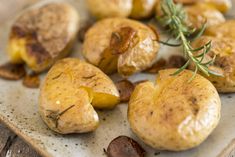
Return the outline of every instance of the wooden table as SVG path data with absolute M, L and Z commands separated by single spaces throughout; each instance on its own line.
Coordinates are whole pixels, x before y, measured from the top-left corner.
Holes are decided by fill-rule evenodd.
M 28 145 L 16 135 L 2 124 L 0 122 L 0 157 L 40 157 L 37 152 L 36 152 Z

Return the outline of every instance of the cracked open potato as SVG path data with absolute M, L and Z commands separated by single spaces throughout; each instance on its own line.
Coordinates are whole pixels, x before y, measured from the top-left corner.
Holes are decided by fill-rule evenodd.
M 99 19 L 110 17 L 126 17 L 130 15 L 132 8 L 132 0 L 86 0 L 87 5 L 88 9 L 92 14 L 93 15 Z
M 122 18 L 107 18 L 109 19 L 104 19 L 98 22 L 89 29 L 85 36 L 83 48 L 83 55 L 89 62 L 98 67 L 106 73 L 109 74 L 113 73 L 117 71 L 124 76 L 128 76 L 132 74 L 143 70 L 151 66 L 152 62 L 154 61 L 159 49 L 159 45 L 157 41 L 158 37 L 156 33 L 152 29 L 145 25 L 139 22 L 133 20 Z
M 156 83 L 146 82 L 137 85 L 131 97 L 128 108 L 128 118 L 132 131 L 147 144 L 156 149 L 164 150 L 179 151 L 189 149 L 197 146 L 203 142 L 211 133 L 218 124 L 220 117 L 221 102 L 218 94 L 214 86 L 205 78 L 197 74 L 195 78 L 190 83 L 189 80 L 193 75 L 193 71 L 186 70 L 175 76 L 170 75 L 178 69 L 169 69 L 160 71 Z
M 137 19 L 141 19 L 148 18 L 153 15 L 155 7 L 157 0 L 133 0 L 133 4 L 132 9 L 130 16 L 132 18 Z
M 67 58 L 59 61 L 50 69 L 40 90 L 39 112 L 42 118 L 45 122 L 51 129 L 55 131 L 63 134 L 74 133 L 82 133 L 86 132 L 93 131 L 98 127 L 99 119 L 97 114 L 94 108 L 106 109 L 110 109 L 114 107 L 119 103 L 119 93 L 111 79 L 107 76 L 100 70 L 92 65 L 78 59 Z
M 216 58 L 213 64 L 212 63 L 209 67 L 210 70 L 223 75 L 223 77 L 221 76 L 209 75 L 211 76 L 204 76 L 212 82 L 219 92 L 226 93 L 235 92 L 235 39 L 229 38 L 224 38 L 226 37 L 220 38 L 208 36 L 202 36 L 192 43 L 192 46 L 196 48 L 197 47 L 204 45 L 210 41 L 212 42 L 210 51 L 206 54 L 204 59 L 203 62 L 205 63 L 213 59 L 213 58 L 216 54 Z M 189 68 L 194 69 L 194 65 L 190 65 Z
M 21 63 L 25 62 L 33 71 L 38 72 L 44 71 L 54 64 L 55 61 L 66 56 L 69 53 L 76 38 L 76 34 L 78 30 L 79 23 L 79 19 L 78 14 L 75 9 L 71 6 L 65 3 L 50 3 L 39 7 L 34 7 L 25 11 L 17 18 L 12 27 L 9 36 L 8 49 L 8 53 L 10 57 L 11 62 L 16 63 Z

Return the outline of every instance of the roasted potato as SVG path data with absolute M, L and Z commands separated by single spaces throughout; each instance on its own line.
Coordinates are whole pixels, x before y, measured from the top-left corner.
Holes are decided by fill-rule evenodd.
M 86 0 L 88 9 L 92 14 L 93 15 L 99 19 L 103 18 L 112 17 L 126 17 L 130 15 L 132 8 L 132 0 Z
M 210 41 L 212 41 L 211 45 L 211 49 L 209 53 L 207 53 L 203 61 L 205 63 L 213 59 L 213 58 L 216 54 L 216 58 L 213 64 L 212 63 L 209 67 L 210 70 L 223 75 L 223 77 L 214 75 L 206 76 L 205 77 L 211 81 L 217 89 L 220 92 L 224 93 L 235 92 L 235 39 L 229 38 L 221 38 L 205 36 L 202 36 L 192 43 L 192 46 L 196 48 L 197 47 L 204 45 Z M 194 68 L 193 64 L 189 67 L 194 70 Z
M 197 29 L 201 28 L 204 23 L 208 24 L 207 25 L 207 27 L 223 23 L 224 21 L 225 23 L 225 19 L 222 13 L 219 11 L 212 5 L 208 3 L 194 3 L 191 5 L 186 5 L 182 8 L 184 9 L 187 16 L 186 18 L 186 22 L 190 27 L 197 28 Z M 160 1 L 159 1 L 156 6 L 156 15 L 158 16 L 162 16 L 161 6 L 162 2 Z
M 177 3 L 180 3 L 184 5 L 186 5 L 198 3 L 206 3 L 211 5 L 221 12 L 224 13 L 228 11 L 230 8 L 231 10 L 232 4 L 231 0 L 173 0 Z
M 155 6 L 157 1 L 158 0 L 133 0 L 133 4 L 132 9 L 130 16 L 131 17 L 135 19 L 142 19 L 147 18 L 153 15 Z
M 205 34 L 210 36 L 214 36 L 218 38 L 230 37 L 231 38 L 235 39 L 235 20 L 227 20 L 226 22 L 216 25 L 208 27 L 206 30 Z
M 212 5 L 217 9 L 223 13 L 227 12 L 230 8 L 231 10 L 232 4 L 231 0 L 200 0 L 200 2 L 203 2 L 208 3 Z
M 157 41 L 157 34 L 151 29 L 145 25 L 141 23 L 136 21 L 123 18 L 108 18 L 98 22 L 90 28 L 86 34 L 82 51 L 84 56 L 89 62 L 103 70 L 105 73 L 109 74 L 113 73 L 117 71 L 124 76 L 128 76 L 132 74 L 143 70 L 147 68 L 151 65 L 155 58 L 159 49 L 159 45 Z
M 114 84 L 109 77 L 105 75 L 102 71 L 92 65 L 78 59 L 67 58 L 59 61 L 50 69 L 40 90 L 39 112 L 42 118 L 45 122 L 51 129 L 55 131 L 63 134 L 74 133 L 82 133 L 91 131 L 95 130 L 98 126 L 99 120 L 98 116 L 94 108 L 109 109 L 113 107 L 118 104 L 119 100 L 119 93 L 117 89 Z
M 8 46 L 8 53 L 10 57 L 11 62 L 16 63 L 20 63 L 25 62 L 32 70 L 36 72 L 40 72 L 45 70 L 49 68 L 55 61 L 66 56 L 70 51 L 75 40 L 78 29 L 79 23 L 79 19 L 78 14 L 73 7 L 65 3 L 49 3 L 37 8 L 32 8 L 24 12 L 17 18 L 12 27 L 10 32 Z
M 189 149 L 197 146 L 205 140 L 218 124 L 220 117 L 221 102 L 218 94 L 214 86 L 205 78 L 197 74 L 195 78 L 189 83 L 189 79 L 193 76 L 193 72 L 186 70 L 175 76 L 170 75 L 176 71 L 175 69 L 160 70 L 156 85 L 151 82 L 145 82 L 138 85 L 135 89 L 131 97 L 128 108 L 128 118 L 132 131 L 147 144 L 156 149 L 164 150 L 179 151 Z
M 188 25 L 192 26 L 193 28 L 197 28 L 199 29 L 205 22 L 209 28 L 210 25 L 211 26 L 223 23 L 224 21 L 225 23 L 225 19 L 222 13 L 220 12 L 212 6 L 208 4 L 204 3 L 196 3 L 196 4 L 188 6 L 185 6 L 185 10 L 187 14 L 187 20 Z

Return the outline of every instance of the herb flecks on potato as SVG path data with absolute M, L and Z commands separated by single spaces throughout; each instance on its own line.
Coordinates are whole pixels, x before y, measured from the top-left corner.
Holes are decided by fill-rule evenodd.
M 23 64 L 17 64 L 7 63 L 0 66 L 0 78 L 6 79 L 9 80 L 19 80 L 25 76 L 26 72 Z
M 78 27 L 78 22 L 79 20 L 78 15 L 74 8 L 67 4 L 63 3 L 51 3 L 43 5 L 37 8 L 32 8 L 27 10 L 20 15 L 13 24 L 9 37 L 8 49 L 8 53 L 12 62 L 16 63 L 20 63 L 24 62 L 34 71 L 39 72 L 43 71 L 47 69 L 57 60 L 66 56 L 69 52 L 75 40 Z
M 67 58 L 59 61 L 51 68 L 47 75 L 43 84 L 40 91 L 40 103 L 39 111 L 41 116 L 45 122 L 51 129 L 55 131 L 63 134 L 74 133 L 81 133 L 93 131 L 98 127 L 99 121 L 98 115 L 94 109 L 94 108 L 103 109 L 111 109 L 115 107 L 119 102 L 119 94 L 117 89 L 115 85 L 109 77 L 107 76 L 100 70 L 94 66 L 78 59 Z
M 212 132 L 219 122 L 221 105 L 220 98 L 214 86 L 205 78 L 197 74 L 193 80 L 189 82 L 188 78 L 192 77 L 193 72 L 189 70 L 185 70 L 175 76 L 170 75 L 178 69 L 169 69 L 160 71 L 155 84 L 149 81 L 137 85 L 130 99 L 128 107 L 128 118 L 132 131 L 147 144 L 156 149 L 176 151 L 186 150 L 197 146 L 203 142 Z
M 112 140 L 107 149 L 107 151 L 106 153 L 108 157 L 144 157 L 146 153 L 145 151 L 137 142 L 130 138 L 126 136 L 120 136 Z

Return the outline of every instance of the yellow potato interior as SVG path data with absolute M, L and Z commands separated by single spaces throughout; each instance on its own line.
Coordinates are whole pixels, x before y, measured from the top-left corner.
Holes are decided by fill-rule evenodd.
M 11 39 L 8 46 L 8 52 L 11 62 L 16 63 L 22 63 L 23 61 L 21 55 L 22 51 L 24 53 L 26 52 L 25 43 L 26 45 L 26 40 L 24 39 Z

